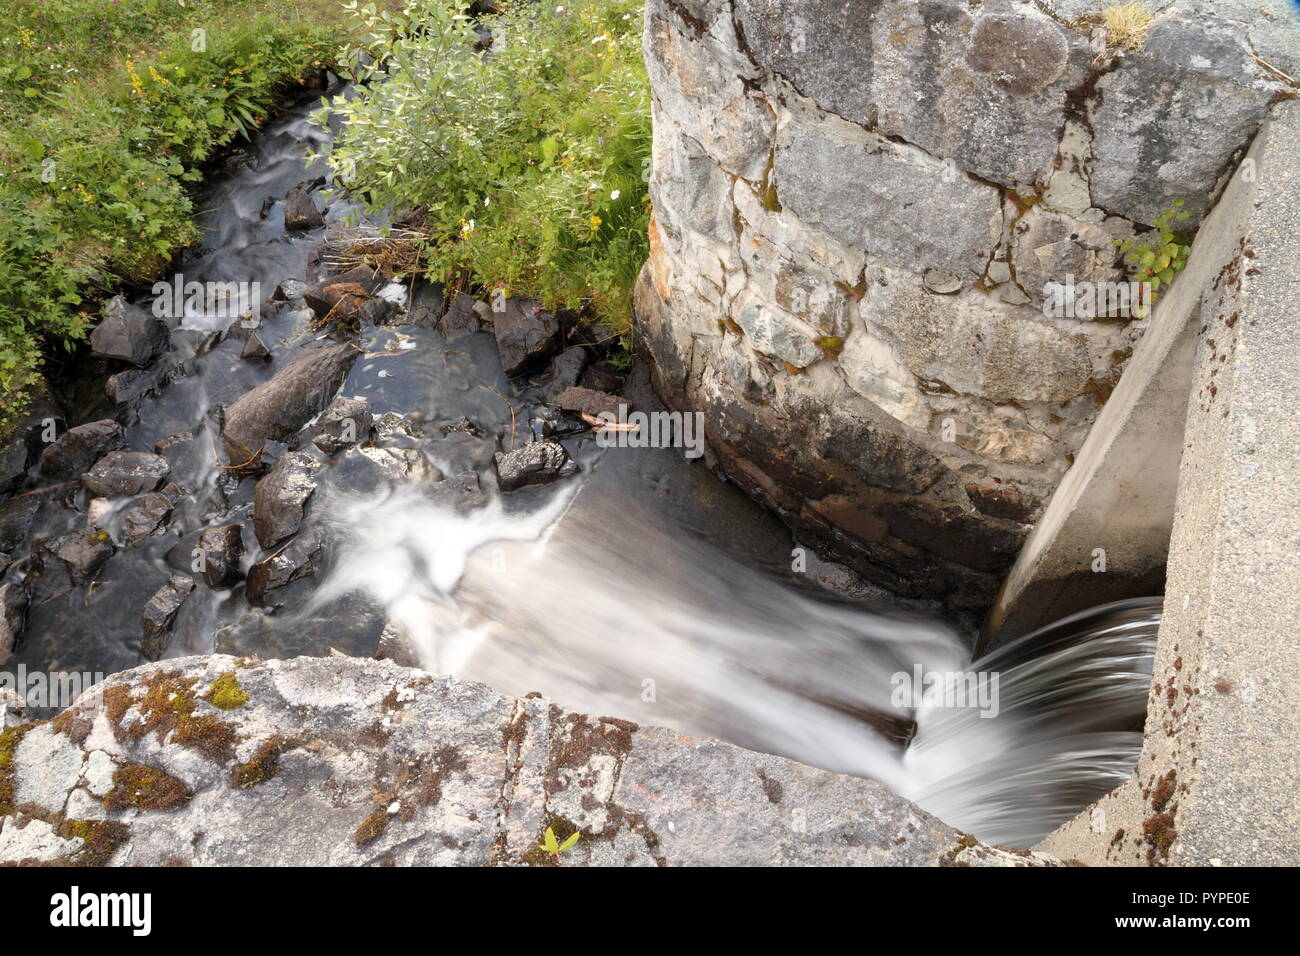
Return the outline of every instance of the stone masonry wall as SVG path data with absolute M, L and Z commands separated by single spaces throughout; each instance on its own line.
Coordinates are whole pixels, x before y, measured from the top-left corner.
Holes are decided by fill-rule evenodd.
M 942 0 L 648 0 L 643 40 L 654 96 L 651 256 L 637 289 L 637 331 L 654 364 L 656 388 L 673 407 L 705 411 L 709 461 L 787 519 L 801 541 L 832 551 L 876 581 L 905 594 L 943 597 L 956 607 L 983 608 L 1118 378 L 1144 323 L 1129 318 L 1050 318 L 1043 307 L 1050 283 L 1127 281 L 1114 239 L 1142 233 L 1178 199 L 1197 225 L 1285 84 L 1252 53 L 1259 25 L 1231 4 L 1223 17 L 1207 2 L 1157 15 L 1138 51 L 1109 50 L 1088 4 Z M 1283 0 L 1267 0 L 1281 18 L 1264 33 L 1270 39 L 1295 27 Z

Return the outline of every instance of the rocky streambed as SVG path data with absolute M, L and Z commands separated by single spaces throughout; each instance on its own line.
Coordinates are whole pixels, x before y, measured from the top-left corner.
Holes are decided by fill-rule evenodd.
M 1068 625 L 1034 660 L 1013 654 L 1001 663 L 1015 673 L 1002 722 L 965 721 L 896 697 L 898 673 L 954 672 L 970 661 L 967 635 L 928 604 L 897 599 L 798 545 L 782 523 L 697 461 L 701 448 L 596 438 L 597 415 L 633 409 L 664 414 L 645 369 L 611 361 L 611 329 L 522 299 L 479 299 L 385 271 L 405 222 L 373 219 L 324 189 L 330 131 L 310 124 L 307 102 L 286 109 L 206 190 L 202 241 L 155 290 L 110 301 L 87 354 L 29 414 L 0 459 L 0 669 L 42 676 L 44 690 L 7 697 L 0 802 L 0 856 L 9 861 L 238 863 L 259 854 L 306 863 L 532 862 L 546 826 L 584 834 L 574 858 L 586 862 L 1035 862 L 1033 858 L 980 849 L 951 824 L 991 840 L 1025 847 L 1129 773 L 1146 689 L 1153 612 L 1126 608 Z M 941 811 L 942 824 L 904 798 Z

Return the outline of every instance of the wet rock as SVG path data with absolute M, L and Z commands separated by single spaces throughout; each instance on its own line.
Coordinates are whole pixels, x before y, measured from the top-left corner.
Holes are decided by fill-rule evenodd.
M 381 633 L 375 655 L 376 660 L 388 660 L 399 666 L 406 667 L 419 667 L 419 658 L 413 643 L 403 628 L 389 621 Z
M 461 293 L 456 295 L 450 304 L 445 315 L 439 321 L 437 327 L 439 332 L 448 342 L 452 342 L 464 336 L 481 331 L 483 326 L 475 307 L 477 301 L 469 294 Z
M 588 350 L 581 346 L 573 346 L 563 351 L 553 359 L 542 383 L 544 397 L 550 402 L 567 389 L 577 386 L 588 360 Z
M 242 463 L 253 459 L 267 440 L 284 441 L 295 433 L 310 419 L 323 410 L 329 399 L 340 387 L 359 351 L 351 345 L 343 344 L 307 349 L 294 357 L 267 382 L 248 392 L 227 408 L 225 417 L 224 442 L 231 463 Z
M 298 231 L 316 229 L 324 226 L 324 219 L 316 204 L 314 197 L 299 184 L 291 190 L 284 202 L 285 231 Z
M 316 562 L 320 559 L 323 549 L 323 540 L 318 530 L 309 528 L 282 545 L 278 550 L 251 566 L 247 576 L 246 592 L 249 602 L 256 606 L 276 606 L 281 602 L 277 593 L 297 581 L 315 574 Z
M 358 267 L 323 278 L 318 282 L 302 290 L 302 298 L 318 319 L 330 315 L 337 318 L 350 316 L 359 311 L 369 299 L 383 284 L 383 277 L 378 277 L 370 270 Z
M 373 423 L 372 442 L 378 446 L 386 446 L 409 447 L 425 438 L 419 426 L 396 412 L 386 412 Z
M 556 441 L 545 440 L 530 443 L 505 453 L 498 453 L 493 459 L 500 489 L 507 492 L 531 485 L 545 483 L 574 474 L 578 471 L 578 464 L 573 461 L 564 447 Z
M 129 369 L 110 376 L 105 384 L 105 391 L 110 400 L 118 404 L 129 404 L 166 383 L 175 370 L 164 363 L 142 369 Z
M 173 575 L 150 599 L 143 610 L 141 619 L 142 629 L 141 653 L 149 660 L 159 660 L 165 652 L 172 626 L 179 611 L 196 586 L 191 578 L 181 575 Z
M 53 439 L 64 427 L 64 416 L 44 389 L 33 395 L 27 413 L 19 418 L 8 435 L 0 439 L 0 495 L 7 494 L 24 483 L 28 463 L 43 442 Z
M 20 436 L 12 438 L 0 448 L 0 494 L 4 494 L 21 483 L 25 475 L 29 455 L 29 451 L 24 437 Z
M 170 484 L 161 491 L 153 492 L 144 495 L 123 512 L 120 518 L 122 532 L 128 545 L 133 545 L 163 530 L 170 519 L 177 502 L 184 493 L 180 487 L 174 484 Z
M 29 539 L 35 515 L 40 508 L 41 501 L 39 496 L 34 495 L 15 498 L 0 503 L 0 556 L 11 558 L 23 550 Z
M 170 472 L 170 465 L 164 457 L 151 453 L 119 450 L 110 452 L 99 459 L 89 472 L 82 477 L 82 484 L 94 494 L 109 497 L 117 495 L 134 495 L 155 490 L 166 480 Z
M 0 586 L 0 664 L 5 663 L 20 642 L 29 600 L 28 594 L 20 582 L 10 582 Z
M 268 360 L 272 357 L 269 349 L 255 332 L 250 331 L 246 337 L 240 353 L 240 358 L 248 360 Z
M 617 415 L 619 406 L 628 404 L 626 400 L 618 396 L 579 387 L 571 387 L 559 395 L 556 403 L 561 408 L 567 411 L 595 416 L 605 413 Z
M 541 308 L 535 301 L 520 299 L 507 299 L 503 311 L 492 314 L 493 330 L 498 345 L 503 370 L 507 376 L 513 377 L 543 363 L 557 352 L 562 342 L 561 328 L 554 314 Z
M 203 530 L 197 542 L 204 583 L 210 588 L 215 589 L 230 587 L 238 581 L 241 575 L 240 562 L 243 552 L 242 529 L 237 523 Z
M 90 340 L 93 352 L 100 357 L 121 360 L 142 368 L 167 349 L 169 341 L 169 330 L 166 323 L 140 307 L 129 304 L 119 296 L 110 301 L 100 322 L 91 333 Z
M 121 426 L 113 419 L 104 419 L 74 427 L 66 431 L 54 442 L 46 447 L 40 458 L 39 469 L 43 476 L 57 480 L 73 479 L 85 474 L 105 453 L 123 448 L 123 434 Z
M 450 475 L 442 481 L 425 486 L 422 490 L 425 497 L 440 506 L 453 509 L 463 513 L 480 507 L 487 503 L 488 497 L 481 487 L 479 476 L 476 472 L 468 471 Z
M 624 382 L 624 376 L 606 362 L 591 364 L 583 373 L 578 384 L 582 387 L 593 391 L 617 394 L 622 390 Z
M 591 426 L 576 414 L 563 411 L 551 405 L 539 405 L 532 411 L 530 418 L 534 439 L 571 436 L 587 431 Z
M 101 530 L 86 530 L 82 529 L 33 541 L 31 554 L 32 568 L 43 595 L 54 594 L 70 588 L 83 587 L 90 582 L 113 554 L 115 549 L 109 535 Z
M 307 501 L 317 488 L 320 463 L 306 453 L 294 452 L 282 456 L 269 473 L 257 483 L 254 495 L 253 520 L 256 537 L 263 548 L 270 549 L 298 531 L 301 526 Z
M 337 463 L 330 476 L 341 490 L 363 494 L 390 483 L 422 482 L 437 482 L 442 480 L 442 473 L 431 463 L 420 449 L 411 447 L 371 447 L 351 448 Z
M 331 455 L 348 446 L 363 443 L 368 440 L 373 421 L 370 403 L 367 399 L 341 396 L 334 400 L 322 415 L 317 424 L 312 442 L 324 452 Z
M 441 426 L 440 429 L 444 436 L 454 433 L 462 433 L 477 438 L 483 438 L 487 436 L 487 432 L 479 425 L 466 416 L 462 416 Z

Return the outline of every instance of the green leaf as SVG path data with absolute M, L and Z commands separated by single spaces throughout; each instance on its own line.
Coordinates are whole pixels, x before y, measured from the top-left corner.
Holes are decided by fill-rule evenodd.
M 576 844 L 580 837 L 580 832 L 573 832 L 559 847 L 559 852 L 562 852 L 570 848 Z
M 559 848 L 557 839 L 551 827 L 548 826 L 544 834 L 543 845 L 544 849 L 548 852 L 555 853 L 559 853 Z

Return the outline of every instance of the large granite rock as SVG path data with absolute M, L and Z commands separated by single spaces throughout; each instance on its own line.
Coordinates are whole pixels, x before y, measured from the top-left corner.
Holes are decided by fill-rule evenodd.
M 215 656 L 167 661 L 115 675 L 50 724 L 21 726 L 12 735 L 14 805 L 0 809 L 0 862 L 327 866 L 352 865 L 1045 865 L 1055 861 L 988 848 L 942 823 L 875 782 L 828 773 L 781 758 L 616 719 L 571 713 L 541 697 L 511 699 L 478 684 L 376 661 L 342 658 L 260 662 Z M 579 841 L 557 858 L 540 848 L 548 826 L 562 839 L 578 831 Z
M 226 410 L 223 438 L 232 464 L 241 464 L 251 461 L 260 453 L 266 441 L 284 441 L 325 408 L 339 388 L 360 351 L 356 347 L 346 343 L 304 349 L 287 363 L 268 381 L 244 394 Z

